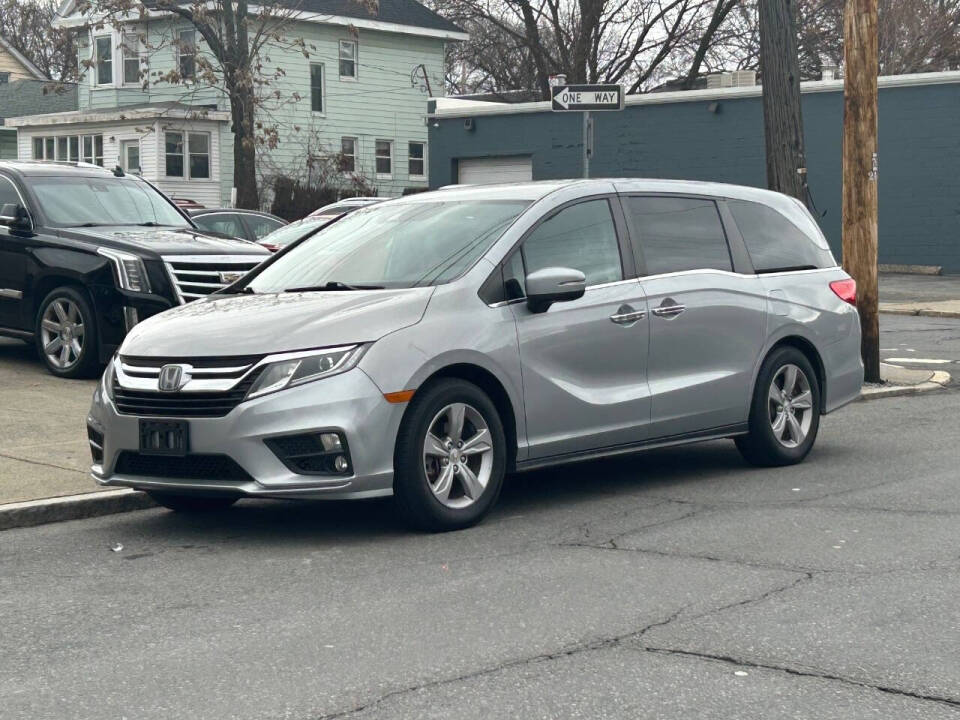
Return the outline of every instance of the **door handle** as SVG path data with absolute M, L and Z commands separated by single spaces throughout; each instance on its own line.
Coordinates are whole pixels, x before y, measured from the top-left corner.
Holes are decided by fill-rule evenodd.
M 635 311 L 631 308 L 627 307 L 623 307 L 615 314 L 609 317 L 614 324 L 626 325 L 634 323 L 645 318 L 647 313 L 644 311 Z
M 677 304 L 672 304 L 670 305 L 663 305 L 653 310 L 653 314 L 659 317 L 663 317 L 670 318 L 678 316 L 686 311 L 686 306 Z

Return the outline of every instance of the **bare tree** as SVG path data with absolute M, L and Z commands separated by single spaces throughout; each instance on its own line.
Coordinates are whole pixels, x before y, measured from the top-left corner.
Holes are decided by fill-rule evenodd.
M 36 0 L 30 3 L 19 0 L 1 0 L 0 5 L 0 28 L 6 40 L 35 65 L 50 79 L 61 82 L 71 82 L 77 79 L 77 50 L 72 35 L 68 32 L 56 29 L 52 25 L 59 3 L 55 0 Z
M 761 45 L 761 68 L 763 75 L 763 101 L 768 187 L 806 201 L 804 144 L 800 87 L 800 74 L 793 0 L 760 0 L 759 13 Z
M 433 0 L 434 8 L 473 32 L 466 46 L 452 55 L 448 77 L 458 90 L 523 89 L 548 94 L 548 79 L 551 74 L 565 74 L 569 82 L 607 82 L 624 84 L 630 93 L 640 92 L 675 72 L 672 62 L 679 56 L 688 56 L 697 65 L 696 76 L 713 41 L 740 0 Z M 682 76 L 687 77 L 690 66 L 683 67 Z

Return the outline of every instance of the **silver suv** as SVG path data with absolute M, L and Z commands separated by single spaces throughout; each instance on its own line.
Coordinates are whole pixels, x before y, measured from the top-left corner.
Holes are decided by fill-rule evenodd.
M 220 293 L 151 318 L 132 329 L 102 378 L 87 420 L 95 477 L 101 485 L 143 489 L 168 508 L 193 511 L 223 507 L 242 497 L 295 498 L 365 498 L 393 495 L 402 514 L 417 527 L 443 530 L 468 526 L 483 517 L 497 500 L 505 473 L 701 440 L 732 438 L 749 463 L 774 466 L 801 462 L 815 444 L 820 418 L 858 397 L 863 377 L 854 282 L 838 266 L 814 220 L 800 203 L 782 195 L 746 187 L 654 180 L 590 180 L 456 188 L 399 199 L 356 211 L 319 233 L 292 245 Z

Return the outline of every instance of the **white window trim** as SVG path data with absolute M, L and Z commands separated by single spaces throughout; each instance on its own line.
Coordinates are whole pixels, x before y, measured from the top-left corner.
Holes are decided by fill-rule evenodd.
M 110 89 L 115 88 L 117 84 L 116 41 L 115 33 L 111 32 L 110 34 L 92 34 L 91 51 L 91 58 L 93 65 L 90 69 L 92 72 L 91 82 L 94 89 Z M 111 54 L 111 75 L 110 82 L 106 83 L 99 83 L 99 58 L 97 50 L 97 46 L 98 40 L 109 39 Z
M 408 163 L 407 167 L 408 171 L 408 177 L 412 180 L 423 181 L 427 180 L 428 165 L 427 164 L 427 141 L 408 141 Z M 411 157 L 409 154 L 409 148 L 410 144 L 418 144 L 422 146 L 423 150 L 422 158 L 420 158 L 423 165 L 423 174 L 415 174 L 409 173 L 409 169 Z
M 127 172 L 131 172 L 127 162 L 126 147 L 135 143 L 138 148 L 138 155 L 140 159 L 140 165 L 137 169 L 139 175 L 143 176 L 143 165 L 144 147 L 141 135 L 131 136 L 133 135 L 121 136 L 116 137 L 118 152 L 118 163 Z
M 338 59 L 337 57 L 338 73 L 339 79 L 343 81 L 356 82 L 359 80 L 359 41 L 355 39 L 340 39 L 338 43 Z M 340 74 L 340 64 L 341 56 L 340 54 L 341 48 L 344 43 L 352 43 L 354 46 L 354 55 L 353 59 L 354 67 L 354 75 L 352 76 Z
M 327 112 L 328 95 L 326 91 L 326 65 L 322 62 L 311 62 L 309 65 L 308 75 L 310 91 L 310 95 L 309 99 L 311 116 L 325 119 Z M 320 86 L 322 110 L 318 111 L 313 110 L 313 91 L 312 68 L 319 65 L 321 74 L 321 81 Z
M 341 155 L 343 155 L 342 150 L 342 141 L 346 139 L 353 140 L 354 146 L 353 151 L 354 167 L 352 171 L 342 171 L 346 172 L 358 173 L 360 154 L 360 141 L 358 136 L 341 136 Z
M 88 157 L 90 162 L 96 162 L 96 137 L 103 137 L 103 132 L 97 132 L 93 133 L 71 132 L 69 133 L 45 133 L 31 136 L 30 154 L 32 159 L 63 162 L 87 162 Z M 70 142 L 71 138 L 77 138 L 77 159 L 70 159 Z M 91 138 L 91 149 L 92 155 L 84 156 L 84 141 L 87 137 Z M 67 144 L 67 157 L 60 157 L 60 139 L 65 139 Z M 42 157 L 35 159 L 35 144 L 38 140 L 42 143 L 43 149 Z M 53 144 L 53 156 L 47 156 L 46 150 L 47 144 L 51 139 Z M 102 152 L 101 159 L 105 162 L 105 147 L 103 147 L 104 140 L 101 140 Z
M 178 74 L 180 70 L 181 51 L 180 47 L 181 41 L 181 35 L 185 32 L 190 32 L 194 33 L 194 50 L 193 54 L 194 68 L 194 75 L 190 78 L 181 77 L 181 84 L 188 86 L 194 85 L 196 81 L 196 76 L 198 69 L 197 62 L 197 58 L 199 54 L 199 47 L 200 37 L 195 28 L 189 27 L 184 28 L 179 28 L 175 30 L 176 43 L 175 44 L 175 67 Z
M 120 34 L 121 61 L 118 78 L 120 86 L 128 88 L 136 87 L 140 87 L 142 83 L 141 75 L 145 69 L 147 64 L 144 44 L 141 40 L 141 34 L 138 29 L 130 31 L 125 31 Z M 137 40 L 138 78 L 133 82 L 126 82 L 125 71 L 126 58 L 125 51 L 126 47 L 125 42 L 125 38 L 129 35 L 136 36 Z
M 395 162 L 394 141 L 381 138 L 377 138 L 374 143 L 374 170 L 376 179 L 388 180 L 393 179 L 394 174 Z M 388 143 L 390 150 L 390 157 L 389 155 L 391 172 L 389 173 L 381 173 L 377 171 L 377 158 L 381 156 L 377 156 L 377 143 L 381 142 L 385 142 Z
M 163 159 L 163 180 L 173 182 L 219 182 L 216 178 L 218 173 L 214 165 L 214 139 L 215 133 L 207 130 L 194 130 L 174 128 L 165 128 L 160 139 L 160 149 Z M 190 171 L 190 135 L 202 135 L 208 136 L 208 151 L 207 151 L 209 171 L 209 177 L 194 178 Z M 172 176 L 167 174 L 167 167 L 166 136 L 169 132 L 183 135 L 183 151 L 184 171 L 182 176 Z

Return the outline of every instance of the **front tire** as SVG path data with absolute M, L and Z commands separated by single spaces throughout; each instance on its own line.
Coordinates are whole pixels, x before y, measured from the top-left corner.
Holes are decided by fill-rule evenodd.
M 188 513 L 204 513 L 224 509 L 233 505 L 239 498 L 231 496 L 223 496 L 217 497 L 149 491 L 146 493 L 158 504 L 175 512 Z
M 737 447 L 745 459 L 753 465 L 771 467 L 793 465 L 803 461 L 814 445 L 819 429 L 821 399 L 819 382 L 815 371 L 807 357 L 796 348 L 787 346 L 776 349 L 763 363 L 756 382 L 749 420 L 749 434 L 735 439 Z
M 37 349 L 49 372 L 57 376 L 71 379 L 95 377 L 99 374 L 100 366 L 98 355 L 98 331 L 92 306 L 84 293 L 74 287 L 62 286 L 49 293 L 40 304 L 35 325 L 35 334 Z
M 496 408 L 487 395 L 476 385 L 460 379 L 443 379 L 417 391 L 399 430 L 395 454 L 394 496 L 401 514 L 412 527 L 433 532 L 456 530 L 472 526 L 487 514 L 496 501 L 501 489 L 506 467 L 506 443 L 503 425 Z

